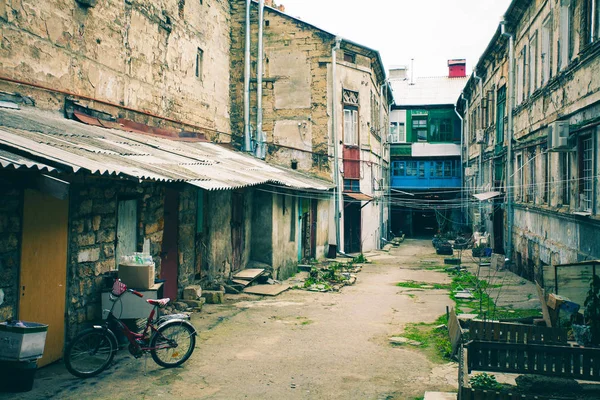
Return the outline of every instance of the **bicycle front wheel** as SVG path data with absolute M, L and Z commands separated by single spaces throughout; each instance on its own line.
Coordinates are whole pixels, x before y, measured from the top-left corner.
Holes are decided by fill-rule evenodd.
M 150 343 L 151 351 L 151 355 L 154 361 L 159 365 L 166 368 L 170 368 L 178 366 L 182 364 L 190 357 L 194 350 L 195 344 L 195 331 L 191 326 L 185 323 L 170 323 L 159 328 L 152 338 Z
M 64 357 L 66 367 L 69 372 L 74 375 L 81 378 L 87 378 L 97 375 L 109 366 L 114 356 L 117 349 L 116 343 L 107 331 L 98 329 L 89 329 L 82 332 L 73 339 L 69 344 L 66 349 Z

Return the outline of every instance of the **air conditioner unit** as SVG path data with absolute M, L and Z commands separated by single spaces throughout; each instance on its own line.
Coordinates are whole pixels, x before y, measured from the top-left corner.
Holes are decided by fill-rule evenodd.
M 475 167 L 466 167 L 464 173 L 466 177 L 475 176 L 477 173 L 477 168 Z
M 476 132 L 476 143 L 481 144 L 485 143 L 484 142 L 484 130 L 482 129 L 477 129 Z
M 568 149 L 569 127 L 568 121 L 555 121 L 548 126 L 548 149 L 553 150 L 564 150 Z

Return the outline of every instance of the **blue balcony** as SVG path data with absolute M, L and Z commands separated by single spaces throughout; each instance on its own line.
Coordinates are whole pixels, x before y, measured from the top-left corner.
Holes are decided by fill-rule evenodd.
M 460 161 L 455 159 L 449 160 L 414 160 L 392 161 L 391 187 L 397 189 L 412 189 L 419 190 L 436 189 L 457 188 L 461 188 L 461 174 Z

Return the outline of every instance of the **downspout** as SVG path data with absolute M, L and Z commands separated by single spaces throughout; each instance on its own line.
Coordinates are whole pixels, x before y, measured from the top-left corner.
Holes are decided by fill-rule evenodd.
M 483 181 L 482 160 L 484 148 L 484 144 L 480 142 L 479 147 L 479 155 L 478 178 L 478 190 L 483 190 Z M 473 72 L 473 77 L 478 80 L 478 84 L 481 100 L 480 98 L 481 103 L 483 101 L 482 78 L 477 75 L 475 68 Z M 481 227 L 483 224 L 483 205 L 481 201 L 479 203 L 479 221 Z M 474 121 L 475 128 L 477 125 L 477 121 Z M 481 118 L 481 116 L 478 117 Z
M 454 111 L 460 120 L 460 131 L 461 135 L 460 144 L 460 164 L 462 173 L 461 174 L 461 213 L 464 218 L 465 213 L 464 190 L 464 166 L 463 164 L 464 142 L 463 138 L 464 134 L 463 130 L 464 128 L 464 121 L 457 109 L 458 102 L 464 97 L 462 92 L 458 100 L 454 107 Z
M 384 238 L 385 234 L 383 227 L 383 223 L 384 219 L 383 217 L 384 207 L 383 196 L 384 168 L 383 164 L 384 160 L 384 151 L 385 141 L 383 141 L 381 146 L 380 163 L 380 182 L 379 186 L 380 198 L 380 239 L 378 242 L 378 247 L 379 249 L 383 248 L 381 239 Z M 384 103 L 383 105 L 384 100 L 383 93 L 386 82 L 384 82 L 380 88 L 380 100 L 381 100 L 379 109 L 380 117 L 379 136 L 386 134 L 382 126 L 385 119 L 384 117 L 382 123 L 381 119 L 381 114 L 383 109 Z
M 334 159 L 334 166 L 335 202 L 335 206 L 334 217 L 336 233 L 336 238 L 335 238 L 338 251 L 343 253 L 344 250 L 343 245 L 340 241 L 340 216 L 342 204 L 341 206 L 341 189 L 339 173 L 339 144 L 337 124 L 337 106 L 336 63 L 337 52 L 340 48 L 342 38 L 335 38 L 335 44 L 332 48 L 332 130 Z
M 250 53 L 251 40 L 250 36 L 251 32 L 250 25 L 250 13 L 252 0 L 246 0 L 246 15 L 245 38 L 245 58 L 244 81 L 244 151 L 251 152 L 250 116 L 250 64 L 251 66 Z
M 470 141 L 469 128 L 470 128 L 469 123 L 469 98 L 463 97 L 465 101 L 465 107 L 466 117 L 464 121 L 464 135 L 466 138 L 466 167 L 470 167 L 470 144 L 469 146 Z M 470 211 L 471 213 L 470 207 L 467 206 L 466 223 L 469 224 L 470 220 Z M 470 200 L 470 190 L 467 190 L 467 195 Z
M 507 206 L 507 225 L 506 256 L 511 264 L 512 261 L 513 240 L 512 236 L 513 224 L 513 190 L 514 178 L 512 172 L 512 152 L 513 130 L 513 115 L 514 93 L 514 34 L 508 33 L 506 28 L 507 22 L 503 21 L 501 24 L 501 35 L 509 38 L 509 62 L 507 107 L 508 111 L 507 132 L 508 141 L 507 154 L 507 176 L 506 180 Z
M 256 130 L 257 144 L 255 154 L 257 158 L 265 159 L 264 148 L 266 142 L 262 128 L 263 122 L 262 95 L 263 83 L 263 61 L 264 57 L 263 40 L 264 10 L 264 0 L 260 0 L 259 3 L 258 32 L 258 43 L 257 66 L 257 123 Z

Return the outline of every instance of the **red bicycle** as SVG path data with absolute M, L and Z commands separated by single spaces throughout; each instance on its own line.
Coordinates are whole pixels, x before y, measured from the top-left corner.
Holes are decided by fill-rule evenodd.
M 113 314 L 114 307 L 124 294 L 129 293 L 142 297 L 141 293 L 126 287 L 120 280 L 116 280 L 111 291 L 110 299 L 113 303 L 106 320 L 103 325 L 96 325 L 79 333 L 67 346 L 64 359 L 67 370 L 72 374 L 81 378 L 87 378 L 97 375 L 108 367 L 112 361 L 118 348 L 118 341 L 112 329 L 118 329 L 127 337 L 129 344 L 128 350 L 134 357 L 138 358 L 145 354 L 150 353 L 154 361 L 159 365 L 166 368 L 176 367 L 184 363 L 192 354 L 195 348 L 196 330 L 188 320 L 189 316 L 182 314 L 177 314 L 158 317 L 158 309 L 166 306 L 170 300 L 169 298 L 155 300 L 151 299 L 145 300 L 153 306 L 144 329 L 141 333 L 133 332 Z

